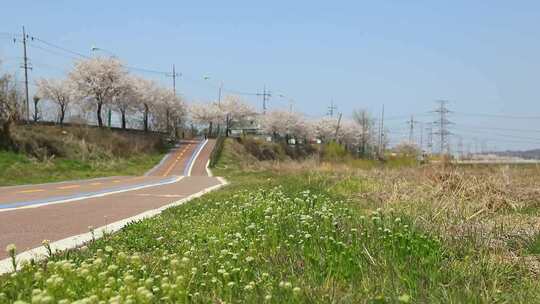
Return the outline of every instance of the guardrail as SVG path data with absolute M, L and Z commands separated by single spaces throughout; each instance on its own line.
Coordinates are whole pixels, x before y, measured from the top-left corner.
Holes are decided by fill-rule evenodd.
M 216 139 L 216 143 L 213 150 L 212 151 L 210 156 L 208 168 L 214 168 L 222 152 L 225 139 L 225 137 L 224 136 L 220 136 Z

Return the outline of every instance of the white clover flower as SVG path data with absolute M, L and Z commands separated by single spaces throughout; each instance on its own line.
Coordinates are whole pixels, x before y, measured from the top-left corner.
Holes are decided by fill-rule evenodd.
M 293 290 L 293 292 L 297 294 L 301 292 L 301 289 L 298 287 L 294 287 Z
M 16 251 L 16 247 L 15 244 L 10 244 L 6 246 L 6 251 L 9 255 L 13 255 Z
M 249 263 L 250 262 L 254 261 L 254 258 L 250 256 L 249 256 L 245 258 L 245 261 Z

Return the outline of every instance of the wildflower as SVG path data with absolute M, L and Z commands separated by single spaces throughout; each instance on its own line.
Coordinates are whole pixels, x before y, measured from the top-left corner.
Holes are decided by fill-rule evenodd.
M 13 270 L 15 271 L 17 270 L 16 253 L 16 246 L 13 244 L 9 244 L 6 248 L 6 252 L 7 252 L 11 259 L 12 267 L 13 265 Z
M 112 253 L 113 252 L 113 248 L 111 246 L 107 246 L 106 245 L 105 250 L 107 253 Z
M 14 254 L 15 254 L 16 250 L 16 248 L 15 244 L 10 244 L 6 246 L 6 251 L 10 256 Z
M 254 261 L 254 258 L 250 256 L 249 256 L 245 258 L 246 262 L 249 262 L 247 263 Z
M 293 290 L 293 292 L 297 294 L 301 292 L 301 289 L 298 287 L 294 287 Z

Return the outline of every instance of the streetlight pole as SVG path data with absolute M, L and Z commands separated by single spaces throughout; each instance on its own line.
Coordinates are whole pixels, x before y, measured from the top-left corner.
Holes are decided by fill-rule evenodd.
M 113 53 L 105 49 L 94 46 L 92 46 L 91 49 L 92 52 L 95 52 L 100 51 L 106 53 L 112 58 L 117 58 L 117 56 Z M 108 127 L 111 128 L 112 124 L 112 111 L 109 104 L 108 111 Z
M 223 81 L 220 81 L 220 84 L 218 88 L 218 105 L 220 105 L 221 104 L 222 94 L 224 84 Z M 212 78 L 209 76 L 203 76 L 203 79 L 205 80 L 209 80 Z

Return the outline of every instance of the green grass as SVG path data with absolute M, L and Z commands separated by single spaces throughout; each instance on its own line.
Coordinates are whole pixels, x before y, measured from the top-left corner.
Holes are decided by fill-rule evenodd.
M 373 186 L 371 182 L 341 176 L 337 181 L 330 173 L 306 172 L 290 174 L 269 171 L 239 170 L 237 156 L 227 143 L 214 173 L 227 176 L 232 183 L 222 190 L 211 193 L 184 205 L 168 209 L 159 216 L 131 224 L 118 233 L 88 244 L 81 250 L 73 250 L 53 255 L 47 263 L 28 264 L 18 273 L 0 278 L 0 303 L 9 303 L 18 300 L 35 303 L 69 302 L 86 303 L 249 303 L 504 303 L 514 302 L 529 303 L 540 301 L 538 283 L 523 267 L 491 259 L 484 248 L 476 248 L 464 238 L 462 246 L 453 246 L 444 242 L 438 235 L 422 230 L 412 218 L 391 209 L 374 210 L 350 197 Z
M 39 161 L 30 159 L 24 155 L 6 151 L 0 151 L 0 186 L 41 183 L 109 176 L 135 175 L 140 175 L 155 165 L 163 157 L 163 153 L 141 154 L 138 156 L 130 156 L 126 158 L 117 157 L 103 160 L 86 160 L 88 161 L 61 158 L 45 161 Z

